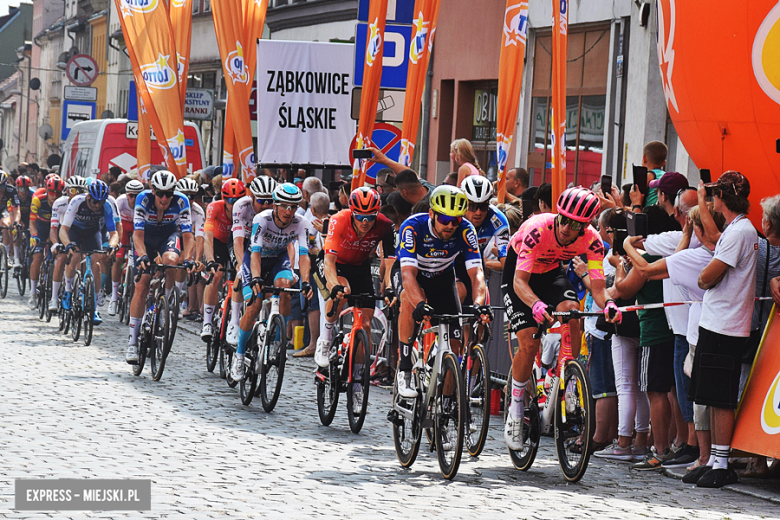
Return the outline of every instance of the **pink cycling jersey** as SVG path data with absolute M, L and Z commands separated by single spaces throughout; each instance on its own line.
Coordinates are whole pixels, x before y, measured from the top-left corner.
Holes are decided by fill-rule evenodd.
M 601 238 L 598 233 L 592 226 L 588 225 L 584 234 L 576 239 L 572 244 L 564 246 L 559 243 L 555 235 L 555 220 L 557 215 L 549 213 L 533 216 L 523 224 L 511 239 L 509 245 L 517 254 L 516 270 L 532 273 L 545 273 L 559 267 L 559 262 L 569 262 L 572 258 L 586 253 L 588 270 L 591 280 L 604 280 L 603 268 L 604 248 Z

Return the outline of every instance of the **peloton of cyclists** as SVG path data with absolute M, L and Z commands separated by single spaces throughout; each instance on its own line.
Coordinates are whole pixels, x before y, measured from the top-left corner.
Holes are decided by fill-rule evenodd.
M 38 190 L 32 200 L 29 228 L 30 232 L 30 247 L 32 251 L 32 260 L 30 272 L 31 291 L 29 305 L 31 309 L 36 307 L 37 303 L 36 290 L 41 267 L 43 262 L 43 252 L 49 243 L 52 215 L 54 203 L 61 195 L 65 187 L 65 183 L 59 176 L 55 175 L 47 180 L 43 197 Z

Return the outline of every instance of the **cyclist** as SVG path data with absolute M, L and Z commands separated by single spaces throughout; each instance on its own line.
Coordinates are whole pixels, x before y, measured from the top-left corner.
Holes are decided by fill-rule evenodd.
M 59 238 L 59 231 L 60 223 L 63 219 L 69 203 L 76 195 L 86 192 L 86 181 L 83 177 L 74 175 L 69 177 L 65 184 L 66 194 L 58 198 L 53 205 L 50 224 L 50 228 L 49 241 L 53 244 L 51 248 L 52 253 L 56 255 L 58 251 L 64 247 Z M 55 259 L 53 280 L 52 297 L 48 305 L 51 312 L 57 311 L 58 307 L 59 292 L 64 274 L 65 264 L 65 256 L 57 256 Z
M 131 303 L 129 320 L 130 330 L 126 359 L 128 364 L 137 364 L 138 360 L 137 338 L 149 291 L 151 276 L 149 269 L 152 263 L 151 255 L 160 255 L 164 265 L 178 265 L 180 257 L 189 258 L 194 244 L 191 225 L 191 214 L 188 199 L 182 194 L 174 191 L 177 181 L 174 174 L 166 170 L 159 170 L 152 175 L 150 182 L 151 190 L 145 190 L 137 196 L 135 205 L 133 241 L 134 247 L 134 274 L 140 273 L 141 277 L 137 283 Z M 165 297 L 169 298 L 172 290 L 174 277 L 166 277 Z
M 239 284 L 248 285 L 251 281 L 250 258 L 251 254 L 250 247 L 252 232 L 252 225 L 255 215 L 265 210 L 273 208 L 273 193 L 278 183 L 272 178 L 263 174 L 254 178 L 249 186 L 249 194 L 238 200 L 233 206 L 232 215 L 233 255 L 237 266 L 240 262 L 239 272 L 232 295 L 230 320 L 227 331 L 227 342 L 232 345 L 237 346 L 240 315 L 243 298 Z
M 72 301 L 72 288 L 76 270 L 81 260 L 81 255 L 77 250 L 102 250 L 103 240 L 101 229 L 104 223 L 109 233 L 109 246 L 115 246 L 120 240 L 114 224 L 113 210 L 108 200 L 108 187 L 103 181 L 95 180 L 89 187 L 86 194 L 81 194 L 74 197 L 69 203 L 59 229 L 59 236 L 62 243 L 65 247 L 65 252 L 73 252 L 71 262 L 66 266 L 65 275 L 66 285 L 63 306 L 66 310 L 70 310 Z M 98 326 L 102 321 L 95 306 L 93 318 L 93 323 Z
M 0 226 L 8 228 L 19 222 L 18 212 L 19 204 L 18 193 L 13 182 L 8 183 L 9 177 L 5 171 L 0 170 Z M 20 256 L 20 249 L 18 245 L 11 247 L 12 243 L 12 236 L 11 229 L 3 229 L 2 234 L 3 242 L 8 250 L 9 264 L 16 266 L 15 257 Z
M 45 182 L 45 197 L 36 196 L 32 198 L 29 229 L 30 233 L 30 247 L 32 251 L 32 260 L 30 272 L 31 291 L 29 305 L 32 310 L 37 306 L 36 290 L 41 266 L 43 262 L 43 251 L 49 241 L 52 210 L 56 199 L 60 197 L 65 187 L 65 182 L 56 175 Z
M 198 199 L 202 194 L 200 186 L 195 179 L 186 177 L 179 180 L 177 184 L 177 190 L 187 196 L 190 203 L 193 231 L 195 239 L 195 244 L 191 260 L 195 263 L 197 272 L 201 272 L 205 266 L 202 262 L 204 251 L 204 239 L 205 233 L 204 228 L 206 216 L 205 211 Z M 183 310 L 182 317 L 192 319 L 199 313 L 202 303 L 203 292 L 205 284 L 200 283 L 203 279 L 199 278 L 188 289 L 187 308 Z M 186 274 L 180 271 L 177 275 L 177 284 L 183 293 Z
M 433 313 L 456 314 L 461 312 L 453 265 L 457 257 L 462 254 L 473 291 L 474 304 L 483 322 L 490 322 L 493 317 L 491 308 L 485 304 L 486 288 L 476 233 L 472 224 L 463 219 L 468 202 L 464 193 L 456 187 L 445 185 L 435 188 L 431 194 L 429 212 L 412 215 L 401 224 L 397 253 L 398 259 L 393 266 L 391 276 L 394 294 L 400 296 L 401 306 L 398 322 L 400 346 L 400 355 L 397 377 L 398 393 L 405 398 L 417 397 L 417 391 L 411 376 L 414 325 Z M 451 324 L 450 329 L 453 352 L 459 354 L 462 336 L 459 325 Z
M 590 222 L 599 215 L 600 205 L 598 197 L 588 189 L 577 187 L 564 190 L 556 201 L 558 214 L 546 213 L 533 216 L 523 224 L 510 241 L 501 287 L 509 323 L 509 330 L 517 335 L 519 348 L 513 359 L 511 383 L 511 403 L 504 430 L 505 442 L 511 450 L 521 450 L 523 445 L 524 396 L 530 379 L 533 363 L 540 346 L 540 340 L 533 337 L 538 324 L 555 322 L 549 313 L 553 310 L 561 312 L 580 309 L 577 294 L 562 266 L 576 256 L 586 254 L 593 297 L 610 322 L 619 321 L 621 316 L 616 304 L 607 294 L 603 270 L 604 249 L 601 238 Z M 569 324 L 573 357 L 577 358 L 581 341 L 579 320 L 571 320 Z
M 290 287 L 294 281 L 291 259 L 295 256 L 295 243 L 297 239 L 300 256 L 300 268 L 302 280 L 308 280 L 310 274 L 310 261 L 307 248 L 308 240 L 307 232 L 308 224 L 304 217 L 296 215 L 296 209 L 303 198 L 301 190 L 292 183 L 284 183 L 276 186 L 273 193 L 274 207 L 258 213 L 253 220 L 251 250 L 248 266 L 245 261 L 242 267 L 242 274 L 251 273 L 252 280 L 248 282 L 245 276 L 242 280 L 243 299 L 250 300 L 253 294 L 260 297 L 261 288 L 266 280 L 276 287 Z M 235 380 L 243 379 L 246 347 L 255 321 L 261 310 L 262 298 L 258 297 L 246 310 L 240 321 L 238 346 L 231 369 L 231 376 Z M 280 298 L 280 313 L 286 317 L 290 314 L 290 293 L 283 293 Z M 311 298 L 311 288 L 308 281 L 301 283 L 301 290 L 307 298 Z
M 374 286 L 369 257 L 381 242 L 386 265 L 383 288 L 390 288 L 390 271 L 395 260 L 394 249 L 395 229 L 393 223 L 379 212 L 381 204 L 379 193 L 367 187 L 360 187 L 351 192 L 348 207 L 331 217 L 323 248 L 317 258 L 315 266 L 315 281 L 320 289 L 329 295 L 327 305 L 324 300 L 320 302 L 324 319 L 322 330 L 316 345 L 315 361 L 321 368 L 329 365 L 329 353 L 334 326 L 343 303 L 343 297 L 347 294 L 371 294 L 358 304 L 363 308 L 363 328 L 371 340 L 371 324 L 375 309 Z M 337 304 L 337 309 L 331 318 L 327 316 Z
M 108 231 L 105 222 L 102 227 L 103 241 L 103 249 L 108 251 L 106 255 L 96 255 L 93 259 L 93 271 L 100 274 L 100 283 L 97 292 L 98 306 L 105 306 L 106 292 L 106 288 L 112 273 L 109 257 L 115 255 L 116 249 L 110 246 L 108 242 Z M 121 218 L 116 199 L 109 190 L 109 194 L 107 201 L 112 207 L 115 228 L 120 238 L 123 234 L 123 230 Z M 95 180 L 88 177 L 88 186 Z
M 116 204 L 121 223 L 121 234 L 120 247 L 116 254 L 111 273 L 112 281 L 112 292 L 108 310 L 110 316 L 116 315 L 118 306 L 119 296 L 118 291 L 122 281 L 123 262 L 125 258 L 130 259 L 131 255 L 125 254 L 130 248 L 134 226 L 133 221 L 134 208 L 137 196 L 144 190 L 143 184 L 138 180 L 131 180 L 125 186 L 125 193 L 119 196 L 116 200 Z
M 223 182 L 221 189 L 222 199 L 209 204 L 206 212 L 204 248 L 206 260 L 206 270 L 213 274 L 212 282 L 204 291 L 204 308 L 201 338 L 204 342 L 210 341 L 213 334 L 213 327 L 212 323 L 214 310 L 218 302 L 218 292 L 222 281 L 223 271 L 218 267 L 225 269 L 233 263 L 231 232 L 233 221 L 233 209 L 236 202 L 245 195 L 246 189 L 244 183 L 238 179 L 232 178 Z M 240 305 L 233 303 L 232 312 L 238 313 Z M 237 338 L 238 334 L 234 331 L 233 335 Z M 232 333 L 228 329 L 228 336 Z

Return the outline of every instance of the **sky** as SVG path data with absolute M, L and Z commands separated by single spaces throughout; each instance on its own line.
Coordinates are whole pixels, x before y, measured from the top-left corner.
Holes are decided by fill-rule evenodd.
M 0 16 L 8 14 L 8 10 L 9 6 L 18 7 L 22 0 L 0 0 Z M 24 3 L 31 3 L 33 2 L 28 0 Z

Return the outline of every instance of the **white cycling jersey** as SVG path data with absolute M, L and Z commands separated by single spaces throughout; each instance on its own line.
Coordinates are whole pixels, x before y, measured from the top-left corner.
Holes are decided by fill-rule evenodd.
M 56 228 L 60 226 L 60 223 L 64 217 L 67 208 L 70 200 L 67 195 L 63 195 L 56 200 L 52 208 L 52 213 L 50 225 L 52 228 Z
M 133 222 L 134 208 L 130 205 L 126 194 L 122 194 L 116 201 L 116 205 L 118 209 L 118 212 L 122 221 L 126 221 Z
M 287 251 L 288 244 L 294 240 L 298 240 L 300 254 L 308 254 L 308 236 L 307 229 L 309 225 L 308 220 L 298 214 L 294 215 L 289 225 L 283 229 L 277 228 L 273 216 L 273 209 L 267 209 L 256 215 L 253 220 L 252 233 L 251 251 L 260 253 L 262 258 L 279 256 Z
M 247 195 L 236 201 L 233 207 L 232 214 L 233 223 L 231 231 L 234 237 L 242 237 L 244 238 L 251 237 L 253 224 L 253 220 L 256 214 L 253 203 L 253 199 L 251 195 Z

